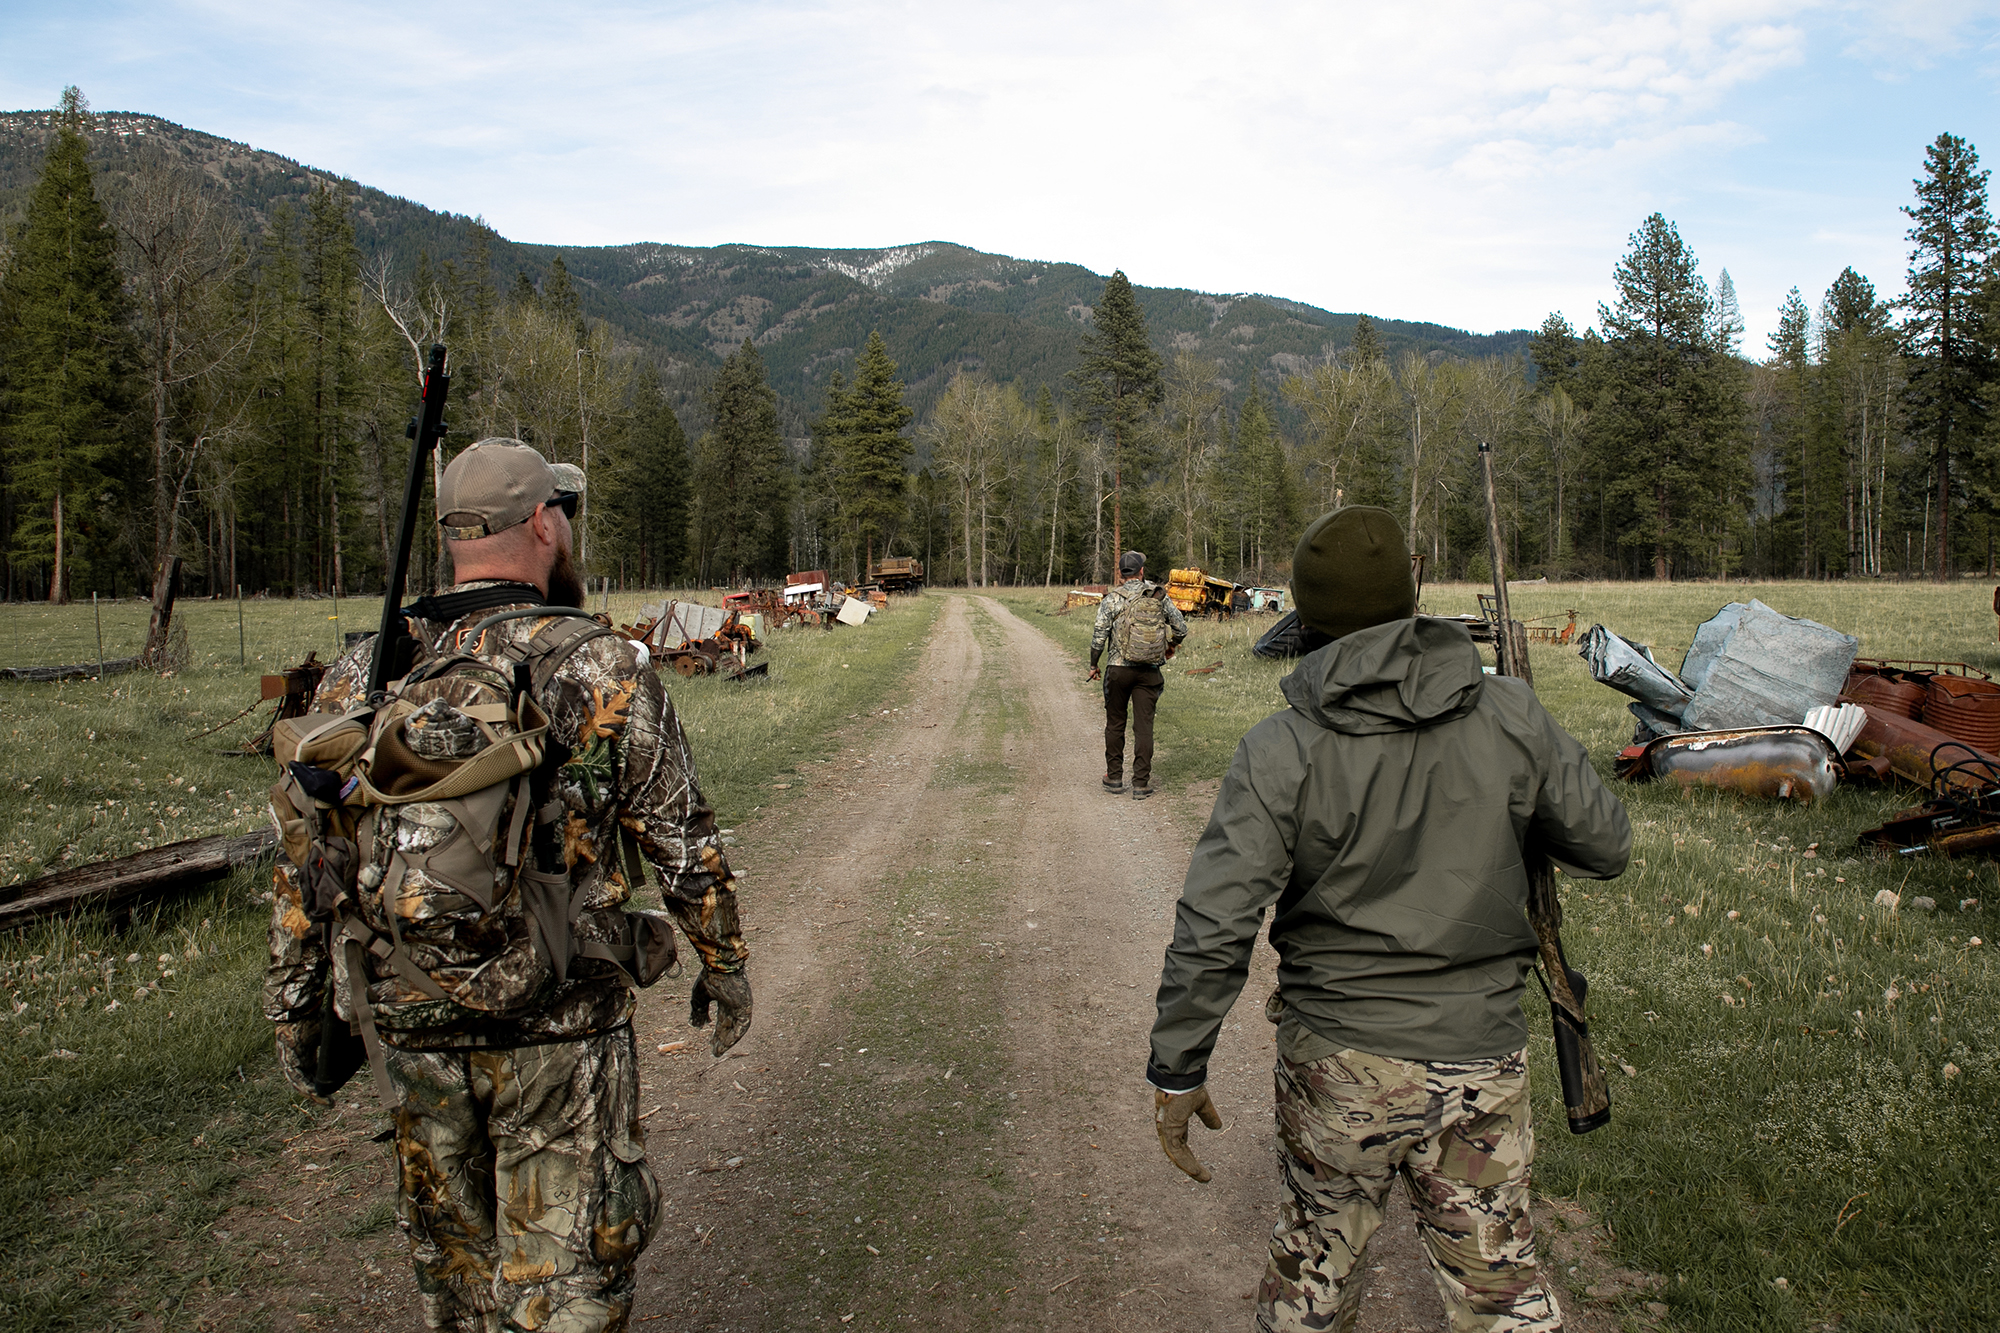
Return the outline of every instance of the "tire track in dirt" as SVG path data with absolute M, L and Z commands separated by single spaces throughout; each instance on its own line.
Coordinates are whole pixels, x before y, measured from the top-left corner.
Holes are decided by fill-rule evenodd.
M 707 1054 L 655 1057 L 653 1047 L 686 1035 L 679 1014 L 645 1006 L 665 1021 L 645 1044 L 647 1104 L 662 1103 L 648 1151 L 670 1197 L 684 1190 L 648 1257 L 638 1312 L 700 1327 L 813 1327 L 853 1313 L 856 1328 L 929 1323 L 951 1328 L 1244 1327 L 1276 1198 L 1268 1104 L 1270 1029 L 1253 1003 L 1231 1018 L 1213 1064 L 1228 1130 L 1200 1143 L 1218 1178 L 1206 1187 L 1186 1180 L 1158 1155 L 1142 1073 L 1154 988 L 1188 851 L 1206 813 L 1196 799 L 1111 797 L 1098 786 L 1100 717 L 1075 662 L 995 601 L 954 598 L 939 619 L 900 726 L 870 736 L 838 761 L 849 778 L 740 833 L 745 917 L 754 925 L 758 1020 L 740 1055 L 701 1077 Z M 863 1175 L 877 1164 L 908 1177 L 897 1187 Z M 910 1143 L 928 1137 L 936 1153 L 912 1161 Z M 829 838 L 827 806 L 841 813 Z

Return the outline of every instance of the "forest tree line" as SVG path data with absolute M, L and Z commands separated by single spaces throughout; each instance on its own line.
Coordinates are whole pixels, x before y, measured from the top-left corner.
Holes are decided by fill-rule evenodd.
M 1240 385 L 1193 351 L 1155 346 L 1125 274 L 1111 275 L 1082 336 L 1078 369 L 1058 384 L 1019 385 L 962 370 L 918 421 L 879 334 L 831 382 L 804 438 L 788 438 L 755 341 L 747 339 L 711 373 L 685 428 L 656 350 L 630 346 L 583 311 L 560 258 L 538 276 L 496 273 L 484 229 L 451 258 L 363 262 L 347 197 L 332 183 L 251 231 L 233 224 L 212 179 L 160 163 L 100 189 L 87 162 L 85 102 L 69 89 L 22 225 L 0 241 L 0 540 L 7 597 L 56 599 L 142 589 L 171 556 L 183 559 L 190 593 L 362 594 L 379 590 L 401 499 L 405 434 L 428 344 L 450 346 L 449 450 L 489 435 L 513 436 L 587 470 L 590 485 L 578 523 L 580 568 L 623 587 L 741 584 L 817 567 L 852 581 L 883 555 L 918 555 L 936 583 L 1104 582 L 1121 548 L 1146 550 L 1155 569 L 1192 565 L 1245 582 L 1282 582 L 1302 524 L 1338 503 L 1378 503 L 1398 514 L 1434 577 L 1486 573 L 1484 513 L 1475 446 L 1492 443 L 1513 570 L 1564 578 L 1933 576 L 1991 566 L 1995 493 L 1990 405 L 2000 363 L 2000 282 L 1984 172 L 1971 145 L 1947 133 L 1931 145 L 1910 207 L 1908 295 L 1890 303 L 1850 268 L 1812 305 L 1794 289 L 1766 349 L 1750 353 L 1727 271 L 1711 290 L 1675 226 L 1657 213 L 1643 221 L 1613 273 L 1615 298 L 1582 333 L 1552 314 L 1520 358 L 1384 353 L 1364 316 L 1348 345 L 1293 373 L 1265 372 Z M 433 527 L 420 525 L 419 584 L 447 577 Z

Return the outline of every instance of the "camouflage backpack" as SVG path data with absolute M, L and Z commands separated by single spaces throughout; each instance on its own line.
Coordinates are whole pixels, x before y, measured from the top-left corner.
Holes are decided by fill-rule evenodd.
M 1117 614 L 1114 631 L 1114 643 L 1119 656 L 1127 663 L 1137 665 L 1157 665 L 1166 661 L 1171 639 L 1171 628 L 1164 608 L 1165 590 L 1149 585 L 1127 601 Z
M 573 930 L 579 910 L 561 851 L 562 802 L 552 794 L 554 772 L 569 756 L 548 740 L 549 720 L 540 702 L 558 669 L 580 646 L 614 631 L 563 609 L 547 607 L 488 616 L 458 639 L 479 648 L 494 623 L 521 617 L 551 618 L 521 649 L 502 643 L 497 652 L 453 651 L 422 660 L 368 710 L 334 717 L 313 714 L 279 723 L 274 748 L 285 769 L 270 794 L 285 853 L 297 868 L 305 915 L 328 928 L 328 955 L 341 951 L 352 1013 L 379 1085 L 392 1105 L 367 988 L 364 951 L 419 994 L 454 1011 L 472 1010 L 503 1019 L 530 1011 L 580 956 L 604 960 L 644 987 L 672 966 L 675 950 L 672 923 L 660 913 L 626 912 L 620 943 L 579 940 Z M 475 920 L 491 952 L 432 972 L 418 965 L 403 942 L 404 930 L 443 917 Z M 644 883 L 636 846 L 627 835 L 626 883 Z

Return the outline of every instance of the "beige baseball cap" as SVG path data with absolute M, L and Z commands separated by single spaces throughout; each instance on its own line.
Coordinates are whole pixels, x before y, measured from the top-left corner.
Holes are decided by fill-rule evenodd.
M 496 437 L 478 441 L 458 454 L 445 469 L 438 490 L 439 521 L 444 535 L 453 540 L 472 540 L 496 534 L 527 520 L 538 506 L 566 495 L 580 495 L 586 487 L 583 471 L 571 464 L 549 464 L 536 449 L 516 439 Z

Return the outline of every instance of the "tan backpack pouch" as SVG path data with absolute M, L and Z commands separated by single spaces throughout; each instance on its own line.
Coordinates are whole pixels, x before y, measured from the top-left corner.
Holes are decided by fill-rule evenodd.
M 310 713 L 302 717 L 281 719 L 273 726 L 273 754 L 281 765 L 297 760 L 335 771 L 354 761 L 368 741 L 370 716 L 366 714 L 331 715 L 320 713 Z
M 455 799 L 433 802 L 450 815 L 456 826 L 441 842 L 420 851 L 394 850 L 381 886 L 384 915 L 397 917 L 396 904 L 406 874 L 419 870 L 428 881 L 476 902 L 483 913 L 492 911 L 495 891 L 493 846 L 501 808 L 511 787 L 501 782 Z

